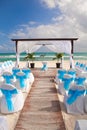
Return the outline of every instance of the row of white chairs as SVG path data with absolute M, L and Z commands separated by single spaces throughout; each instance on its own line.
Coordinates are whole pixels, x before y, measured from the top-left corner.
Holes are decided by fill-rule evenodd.
M 0 74 L 1 76 L 3 72 L 7 71 L 11 72 L 13 67 L 15 67 L 15 65 L 13 61 L 9 60 L 7 61 L 6 61 L 0 64 Z
M 75 67 L 77 74 L 77 75 L 81 75 L 87 77 L 87 65 L 83 63 L 77 62 L 75 63 Z
M 23 106 L 24 106 L 25 96 L 29 91 L 33 82 L 34 82 L 34 76 L 29 68 L 22 68 L 20 69 L 16 67 L 13 67 L 12 70 L 12 72 L 8 72 L 8 71 L 3 72 L 3 73 L 0 78 L 0 113 L 5 114 L 9 114 L 17 112 L 21 110 L 22 110 Z M 0 116 L 1 118 L 0 117 L 1 123 L 0 125 L 2 129 L 3 127 L 3 130 L 9 130 L 8 124 L 6 120 L 5 116 Z
M 62 74 L 57 74 L 56 78 L 58 86 L 58 87 L 60 94 L 62 94 L 64 97 L 64 103 L 66 107 L 67 113 L 76 114 L 85 114 L 83 113 L 87 112 L 87 94 L 86 96 L 87 91 L 86 84 L 85 85 L 86 79 L 86 78 L 82 76 L 78 77 L 80 76 L 77 77 L 77 75 L 73 75 L 75 74 L 73 73 L 77 71 L 71 69 L 71 70 L 68 70 L 66 75 L 66 70 L 58 70 L 59 73 L 61 72 Z M 70 72 L 68 75 L 68 71 L 69 72 L 71 71 L 71 75 Z
M 4 72 L 2 76 L 0 78 L 0 106 L 1 104 L 0 108 L 0 112 L 3 113 L 10 113 L 17 112 L 20 108 L 21 104 L 20 106 L 21 100 L 23 104 L 23 98 L 22 94 L 23 96 L 22 92 L 24 92 L 28 93 L 29 89 L 29 88 L 32 84 L 34 81 L 34 77 L 30 70 L 27 68 L 20 69 L 18 68 L 14 68 L 11 70 L 13 70 L 13 73 L 12 73 L 8 72 Z M 16 102 L 17 107 L 18 105 L 17 109 L 11 110 L 11 112 L 8 108 L 7 102 L 11 97 L 12 99 L 13 104 L 15 104 L 14 101 L 15 99 Z M 18 102 L 20 103 L 17 103 L 17 100 L 18 98 Z M 14 72 L 15 72 L 17 73 L 13 74 Z M 14 98 L 14 94 L 15 96 L 16 98 Z M 14 108 L 16 108 L 15 106 Z

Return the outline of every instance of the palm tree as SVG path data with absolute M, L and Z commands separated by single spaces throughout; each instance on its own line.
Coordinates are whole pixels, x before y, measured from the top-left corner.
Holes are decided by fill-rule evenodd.
M 60 68 L 60 64 L 62 63 L 62 56 L 63 58 L 64 53 L 56 53 L 55 55 L 55 59 L 54 57 L 53 60 L 57 60 L 58 62 L 57 61 L 56 66 L 58 68 Z M 60 61 L 61 59 L 61 62 L 59 62 Z
M 34 63 L 33 62 L 35 59 L 34 55 L 36 54 L 34 53 L 28 53 L 26 57 L 23 59 L 28 61 L 28 68 L 29 66 L 29 61 L 33 61 L 32 62 L 31 64 L 30 62 L 31 68 L 34 68 Z

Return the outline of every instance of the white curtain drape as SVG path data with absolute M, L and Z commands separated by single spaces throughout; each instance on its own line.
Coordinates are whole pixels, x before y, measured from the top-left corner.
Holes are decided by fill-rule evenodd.
M 69 41 L 56 41 L 52 42 L 53 41 L 49 42 L 45 42 L 45 46 L 52 51 L 58 53 L 63 52 L 69 54 L 71 54 L 71 42 Z M 20 42 L 19 40 L 18 45 L 18 53 L 20 53 L 26 51 L 30 53 L 33 52 L 37 51 L 40 47 L 44 45 L 44 43 L 42 42 L 35 42 L 37 41 L 33 42 L 28 41 L 30 42 Z
M 49 45 L 47 45 L 48 48 L 52 50 L 52 51 L 57 53 L 64 52 L 68 54 L 71 54 L 71 45 L 70 41 L 55 41 L 55 42 Z
M 24 42 L 20 41 L 18 42 L 18 46 L 17 50 L 18 48 L 17 61 L 17 65 L 19 62 L 19 55 L 21 52 L 25 52 L 30 53 L 35 52 L 39 49 L 45 45 L 45 47 L 46 47 L 50 50 L 52 51 L 50 52 L 62 53 L 66 53 L 70 55 L 70 63 L 72 66 L 73 62 L 73 61 L 71 53 L 71 48 L 72 50 L 71 45 L 71 41 L 39 41 L 41 42 L 37 41 L 22 41 Z

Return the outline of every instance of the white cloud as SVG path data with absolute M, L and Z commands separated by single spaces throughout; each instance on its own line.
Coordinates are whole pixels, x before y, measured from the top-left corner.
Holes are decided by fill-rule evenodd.
M 42 24 L 37 26 L 32 26 L 37 22 L 31 21 L 27 24 L 23 25 L 25 26 L 20 26 L 20 27 L 21 28 L 11 34 L 10 36 L 13 38 L 15 37 L 18 38 L 34 38 L 39 37 L 37 38 L 44 37 L 77 37 L 79 38 L 78 42 L 76 42 L 75 46 L 75 50 L 80 51 L 87 51 L 87 18 L 87 0 L 64 0 L 41 0 L 42 4 L 48 8 L 52 9 L 57 8 L 59 9 L 56 11 L 60 10 L 61 14 L 60 16 L 55 16 L 52 18 L 53 24 L 50 23 L 46 25 Z
M 20 29 L 9 35 L 10 38 L 18 38 L 21 37 L 19 38 L 26 37 L 26 33 L 22 31 L 24 30 L 22 29 Z
M 78 43 L 74 46 L 79 49 L 77 50 L 84 51 L 82 50 L 87 51 L 86 47 L 87 45 L 86 46 L 87 40 L 87 0 L 64 0 L 66 1 L 62 0 L 42 0 L 42 2 L 44 2 L 46 6 L 47 7 L 52 9 L 54 8 L 58 8 L 60 11 L 62 15 L 57 17 L 54 17 L 53 20 L 54 21 L 57 23 L 60 23 L 59 26 L 60 24 L 59 29 L 60 27 L 60 32 L 59 32 L 62 37 L 62 35 L 66 36 L 70 36 L 68 35 L 79 37 Z M 52 5 L 54 6 L 51 6 Z
M 29 24 L 32 25 L 36 24 L 36 22 L 34 21 L 30 21 Z
M 58 5 L 57 2 L 58 4 L 57 0 L 41 0 L 42 4 L 46 5 L 48 8 L 54 8 Z

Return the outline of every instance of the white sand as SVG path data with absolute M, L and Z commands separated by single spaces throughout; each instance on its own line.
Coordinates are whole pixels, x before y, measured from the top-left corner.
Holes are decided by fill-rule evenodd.
M 56 65 L 56 61 L 44 61 L 46 62 L 47 62 L 48 68 L 50 67 L 54 67 L 55 69 Z M 36 61 L 34 62 L 35 64 L 35 68 L 41 68 L 42 67 L 42 63 L 43 61 Z M 64 68 L 68 69 L 70 66 L 70 65 L 69 61 L 63 61 L 63 68 Z M 21 68 L 26 66 L 26 62 L 22 62 L 22 60 L 19 65 L 20 67 Z
M 63 66 L 61 66 L 65 69 L 69 69 L 70 67 L 70 61 L 68 60 L 63 60 Z M 46 62 L 47 62 L 48 66 L 48 69 L 50 67 L 54 67 L 55 69 L 57 61 L 55 60 L 56 61 L 52 60 L 54 61 L 44 61 Z M 43 61 L 34 61 L 35 65 L 35 68 L 41 68 L 42 67 L 42 63 Z M 20 65 L 19 63 L 20 68 L 25 67 L 27 62 L 23 61 L 20 61 Z M 78 61 L 78 62 L 83 63 L 87 65 L 87 60 L 76 60 L 76 62 L 74 59 L 74 64 Z

